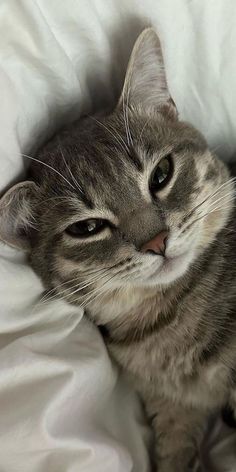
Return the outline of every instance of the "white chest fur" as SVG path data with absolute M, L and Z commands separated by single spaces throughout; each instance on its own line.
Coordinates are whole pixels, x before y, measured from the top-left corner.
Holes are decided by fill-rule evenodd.
M 112 344 L 109 348 L 112 354 L 121 365 L 131 374 L 137 387 L 145 397 L 150 396 L 162 395 L 172 401 L 176 401 L 190 406 L 200 406 L 204 408 L 213 408 L 221 405 L 226 401 L 227 391 L 227 369 L 221 362 L 207 363 L 204 365 L 199 365 L 195 358 L 196 354 L 194 348 L 185 353 L 179 349 L 174 349 L 169 342 L 163 342 L 158 335 L 153 335 L 151 339 L 135 344 L 127 346 Z M 225 388 L 221 387 L 225 384 Z
M 225 402 L 228 388 L 227 379 L 228 370 L 223 362 L 214 360 L 201 363 L 199 359 L 199 352 L 202 348 L 200 339 L 196 343 L 194 332 L 198 325 L 198 320 L 197 316 L 192 317 L 188 306 L 182 308 L 182 312 L 177 314 L 176 321 L 155 331 L 138 342 L 131 341 L 123 343 L 111 342 L 108 346 L 112 355 L 118 362 L 133 378 L 139 390 L 150 396 L 161 394 L 173 401 L 180 402 L 189 405 L 210 408 L 217 406 Z M 104 322 L 112 320 L 112 325 L 115 334 L 126 334 L 127 330 L 134 330 L 142 325 L 145 329 L 147 320 L 156 320 L 161 306 L 165 311 L 165 301 L 156 295 L 155 291 L 140 291 L 138 293 L 126 292 L 123 297 L 114 297 L 109 299 L 102 306 L 97 318 Z M 120 315 L 124 321 L 120 323 Z M 117 321 L 113 318 L 116 313 Z M 180 306 L 175 309 L 180 310 Z

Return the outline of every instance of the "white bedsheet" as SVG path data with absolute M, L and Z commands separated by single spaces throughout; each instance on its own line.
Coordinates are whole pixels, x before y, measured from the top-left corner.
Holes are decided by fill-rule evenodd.
M 20 152 L 31 152 L 60 124 L 106 104 L 117 96 L 131 48 L 136 37 L 146 24 L 154 24 L 162 40 L 170 89 L 182 117 L 191 122 L 204 132 L 210 144 L 224 158 L 229 160 L 236 150 L 236 55 L 236 2 L 232 0 L 0 0 L 0 91 L 1 95 L 0 118 L 0 190 L 5 189 L 25 172 Z M 0 244 L 0 472 L 148 472 L 147 439 L 148 435 L 137 399 L 111 364 L 99 333 L 78 311 L 58 300 L 47 305 L 37 304 L 42 292 L 41 284 L 26 262 L 23 254 Z M 233 431 L 220 429 L 219 423 L 208 443 L 215 466 L 215 471 L 236 471 L 236 437 Z

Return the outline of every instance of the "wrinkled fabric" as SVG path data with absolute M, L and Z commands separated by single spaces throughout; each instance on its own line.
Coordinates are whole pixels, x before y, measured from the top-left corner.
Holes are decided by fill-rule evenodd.
M 136 37 L 146 25 L 153 24 L 161 38 L 170 90 L 182 118 L 189 121 L 204 133 L 211 147 L 225 160 L 233 159 L 236 146 L 235 86 L 236 4 L 234 0 L 139 0 L 0 0 L 0 86 L 1 96 L 0 119 L 0 191 L 4 190 L 24 176 L 29 160 L 21 158 L 21 153 L 31 153 L 60 126 L 78 117 L 114 103 L 120 91 L 129 55 Z M 149 435 L 137 397 L 110 360 L 100 334 L 79 311 L 60 300 L 47 303 L 42 299 L 43 287 L 28 265 L 24 254 L 0 244 L 0 472 L 149 472 L 148 451 Z M 202 453 L 208 470 L 236 472 L 236 434 L 217 420 L 209 429 Z

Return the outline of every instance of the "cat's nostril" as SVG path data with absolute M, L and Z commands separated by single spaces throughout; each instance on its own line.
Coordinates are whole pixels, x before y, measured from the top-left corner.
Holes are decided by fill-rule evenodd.
M 142 251 L 142 250 L 141 248 L 141 252 L 145 252 L 149 254 L 154 254 L 155 256 L 156 252 L 154 250 L 150 249 L 146 250 L 147 251 Z
M 154 237 L 154 238 L 143 245 L 140 250 L 145 253 L 150 253 L 158 255 L 165 256 L 166 247 L 168 236 L 168 231 L 162 231 Z

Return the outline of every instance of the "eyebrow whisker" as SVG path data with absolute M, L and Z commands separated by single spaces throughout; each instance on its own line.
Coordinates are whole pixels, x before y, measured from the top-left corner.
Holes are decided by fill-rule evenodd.
M 75 191 L 76 189 L 64 176 L 57 170 L 53 167 L 46 163 L 38 159 L 33 157 L 26 154 L 21 154 L 22 156 L 32 160 L 43 165 L 53 171 L 60 176 L 63 180 L 67 182 L 67 184 L 71 186 Z
M 60 139 L 59 135 L 58 138 L 58 146 L 63 159 L 65 165 L 75 185 L 83 195 L 83 190 L 80 185 L 75 178 L 71 171 L 71 170 L 68 165 L 65 158 L 64 154 L 62 150 Z
M 108 131 L 118 143 L 121 147 L 124 152 L 126 153 L 129 149 L 125 142 L 118 132 L 112 127 L 113 131 L 115 131 L 116 134 L 115 134 L 103 123 L 99 120 L 93 116 L 88 117 L 93 120 L 98 124 Z

